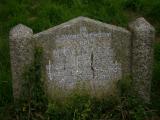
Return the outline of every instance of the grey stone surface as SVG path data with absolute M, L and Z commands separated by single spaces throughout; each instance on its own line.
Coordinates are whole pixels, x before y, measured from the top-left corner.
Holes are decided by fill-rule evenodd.
M 46 67 L 45 69 L 47 78 L 49 85 L 53 85 L 51 83 L 55 83 L 59 86 L 66 90 L 74 88 L 77 82 L 85 82 L 90 84 L 91 88 L 95 90 L 100 89 L 108 89 L 113 82 L 118 80 L 122 78 L 122 76 L 126 76 L 130 74 L 130 39 L 131 35 L 130 32 L 123 28 L 103 23 L 84 17 L 79 17 L 65 23 L 52 28 L 42 32 L 34 35 L 34 39 L 36 40 L 37 44 L 41 44 L 44 50 L 45 61 Z
M 11 29 L 10 34 L 10 52 L 11 64 L 12 76 L 13 90 L 13 94 L 15 99 L 18 99 L 20 95 L 22 83 L 22 75 L 24 71 L 25 67 L 26 66 L 30 64 L 33 58 L 33 48 L 32 44 L 33 40 L 32 41 L 33 34 L 32 30 L 26 26 L 20 24 Z
M 141 97 L 147 102 L 151 101 L 150 100 L 150 95 L 151 83 L 152 75 L 153 57 L 153 47 L 152 47 L 155 36 L 155 29 L 143 18 L 139 18 L 133 22 L 129 24 L 129 26 L 133 34 L 132 37 L 132 73 L 134 85 L 135 90 L 139 93 L 140 97 Z

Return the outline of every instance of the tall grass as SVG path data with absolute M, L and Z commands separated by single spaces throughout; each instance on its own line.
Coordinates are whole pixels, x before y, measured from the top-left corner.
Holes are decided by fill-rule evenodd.
M 154 114 L 153 113 L 147 104 L 143 103 L 143 101 L 137 97 L 136 98 L 135 92 L 132 91 L 132 87 L 131 80 L 129 79 L 124 79 L 119 81 L 117 86 L 119 91 L 118 94 L 115 94 L 111 96 L 106 94 L 100 98 L 94 97 L 89 95 L 86 90 L 80 91 L 75 91 L 68 96 L 68 98 L 61 100 L 54 100 L 50 102 L 48 108 L 46 112 L 46 115 L 47 119 L 52 120 L 91 120 L 95 119 L 118 120 L 138 120 L 151 119 Z
M 155 44 L 154 49 L 155 50 L 154 57 L 155 62 L 154 63 L 154 67 L 153 65 L 154 69 L 153 73 L 152 88 L 152 98 L 151 96 L 152 100 L 152 103 L 153 107 L 159 111 L 159 112 L 158 112 L 160 116 L 160 87 L 159 88 L 160 82 L 160 44 Z

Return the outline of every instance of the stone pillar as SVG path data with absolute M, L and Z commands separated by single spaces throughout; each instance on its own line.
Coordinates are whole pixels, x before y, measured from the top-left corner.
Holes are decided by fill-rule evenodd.
M 129 27 L 132 32 L 132 70 L 133 84 L 135 89 L 138 94 L 145 102 L 149 102 L 150 100 L 150 95 L 151 83 L 152 75 L 153 57 L 153 43 L 155 36 L 155 31 L 154 27 L 147 22 L 144 18 L 138 18 L 133 22 L 129 24 Z
M 13 93 L 14 99 L 18 99 L 20 97 L 22 81 L 23 79 L 22 73 L 23 74 L 25 67 L 25 66 L 30 65 L 33 59 L 33 42 L 32 38 L 33 34 L 32 29 L 28 28 L 28 27 L 21 24 L 20 24 L 11 29 L 10 34 L 10 42 L 9 40 L 10 48 L 11 66 L 12 75 Z

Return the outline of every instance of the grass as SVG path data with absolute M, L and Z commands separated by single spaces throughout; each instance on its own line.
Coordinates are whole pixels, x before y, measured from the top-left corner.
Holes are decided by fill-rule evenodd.
M 36 33 L 64 22 L 72 18 L 79 16 L 85 16 L 111 24 L 118 25 L 118 26 L 127 27 L 129 21 L 131 21 L 140 16 L 144 16 L 149 22 L 153 24 L 156 29 L 157 36 L 160 36 L 160 0 L 97 0 L 39 0 L 1 0 L 0 3 L 0 107 L 8 104 L 12 104 L 13 100 L 12 91 L 12 86 L 10 66 L 9 47 L 9 40 L 8 38 L 10 29 L 19 23 L 25 24 L 33 29 L 34 33 Z M 152 105 L 155 109 L 160 111 L 160 90 L 158 85 L 160 84 L 160 43 L 158 42 L 154 45 L 155 53 L 155 58 L 153 78 L 152 87 Z
M 154 118 L 153 118 L 156 114 L 153 110 L 153 109 L 150 105 L 145 103 L 140 99 L 138 98 L 132 88 L 131 79 L 123 79 L 118 82 L 117 86 L 118 90 L 117 94 L 110 95 L 106 94 L 102 97 L 101 98 L 92 96 L 90 94 L 87 89 L 76 89 L 71 92 L 67 97 L 63 98 L 64 97 L 57 99 L 50 99 L 48 103 L 45 98 L 43 93 L 43 89 L 39 89 L 39 87 L 43 84 L 39 85 L 40 79 L 36 78 L 36 74 L 33 73 L 40 70 L 36 67 L 38 62 L 34 62 L 36 63 L 34 67 L 33 66 L 28 69 L 25 75 L 25 84 L 24 88 L 25 88 L 23 95 L 22 99 L 15 104 L 10 104 L 1 109 L 2 113 L 0 113 L 0 118 L 3 118 L 5 120 L 15 119 L 16 120 L 20 119 L 21 120 L 57 120 L 87 120 L 98 119 L 121 120 L 142 120 L 146 119 L 148 120 L 152 119 L 154 120 Z M 27 85 L 31 83 L 32 83 L 33 87 L 31 87 Z M 28 92 L 31 90 L 33 92 Z M 38 65 L 40 68 L 39 64 Z

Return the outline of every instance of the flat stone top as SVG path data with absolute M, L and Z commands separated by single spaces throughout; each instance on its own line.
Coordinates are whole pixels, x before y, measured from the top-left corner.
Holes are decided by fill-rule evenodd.
M 68 21 L 69 22 L 66 22 L 51 28 L 43 31 L 34 35 L 34 37 L 36 37 L 42 34 L 47 34 L 51 33 L 56 30 L 58 29 L 62 29 L 70 26 L 71 25 L 81 22 L 84 22 L 96 24 L 101 27 L 108 27 L 106 28 L 110 29 L 123 32 L 126 33 L 131 33 L 129 31 L 124 28 L 113 25 L 108 24 L 104 23 L 101 22 L 96 20 L 81 16 L 79 17 L 78 17 Z

